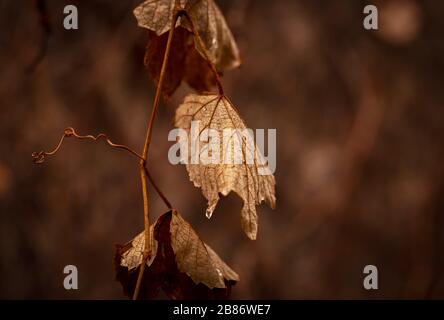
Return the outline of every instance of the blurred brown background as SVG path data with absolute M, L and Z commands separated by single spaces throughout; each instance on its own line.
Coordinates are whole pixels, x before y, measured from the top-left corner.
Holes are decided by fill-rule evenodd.
M 241 200 L 233 194 L 221 200 L 211 220 L 205 218 L 206 201 L 199 190 L 190 183 L 184 166 L 170 166 L 166 154 L 172 143 L 167 141 L 175 108 L 190 89 L 184 84 L 168 103 L 162 103 L 155 128 L 149 163 L 152 173 L 173 204 L 198 232 L 242 278 L 233 291 L 234 298 L 444 298 L 444 219 L 443 116 L 444 44 L 442 40 L 444 5 L 441 1 L 387 0 L 377 2 L 380 16 L 380 31 L 365 31 L 362 25 L 364 6 L 371 1 L 281 0 L 277 1 L 219 0 L 219 4 L 238 42 L 244 66 L 226 74 L 223 81 L 228 95 L 239 109 L 251 128 L 277 128 L 277 208 L 273 211 L 263 205 L 258 208 L 260 219 L 258 241 L 247 240 L 240 227 Z M 137 161 L 123 152 L 112 150 L 104 144 L 67 140 L 61 152 L 41 166 L 32 165 L 31 152 L 54 147 L 65 127 L 72 126 L 81 134 L 106 132 L 114 141 L 141 150 L 153 95 L 153 85 L 143 66 L 143 54 L 148 32 L 137 26 L 131 11 L 141 0 L 46 1 L 53 30 L 45 57 L 31 74 L 24 71 L 39 51 L 41 32 L 38 13 L 32 1 L 1 1 L 0 6 L 0 148 L 0 298 L 56 298 L 109 299 L 124 298 L 120 284 L 114 281 L 112 262 L 114 244 L 126 242 L 143 229 L 143 212 Z M 63 6 L 73 4 L 79 8 L 79 30 L 67 31 L 62 28 Z M 363 290 L 363 267 L 372 263 L 379 268 L 379 291 Z M 63 287 L 63 266 L 75 264 L 79 270 L 79 291 L 66 291 Z M 152 191 L 152 217 L 157 217 L 167 209 Z

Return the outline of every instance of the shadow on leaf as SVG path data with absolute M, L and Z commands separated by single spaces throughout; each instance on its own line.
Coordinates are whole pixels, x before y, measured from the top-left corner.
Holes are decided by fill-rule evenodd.
M 175 210 L 171 210 L 161 216 L 151 228 L 153 242 L 151 246 L 153 258 L 148 261 L 143 277 L 139 295 L 139 299 L 151 299 L 156 297 L 161 288 L 170 299 L 227 299 L 230 295 L 232 286 L 239 280 L 239 276 L 228 266 L 224 263 L 212 249 L 201 240 L 189 224 Z M 141 264 L 144 245 L 143 232 L 125 245 L 117 245 L 114 259 L 115 263 L 116 278 L 122 285 L 125 293 L 128 297 L 132 297 L 136 284 Z

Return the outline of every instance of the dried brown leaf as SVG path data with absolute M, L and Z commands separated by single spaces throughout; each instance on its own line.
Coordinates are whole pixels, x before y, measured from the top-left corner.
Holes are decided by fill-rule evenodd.
M 210 159 L 219 149 L 219 161 L 204 161 L 199 157 L 199 162 L 193 161 L 191 151 L 187 160 L 187 169 L 191 180 L 196 187 L 200 187 L 208 202 L 207 217 L 210 218 L 219 200 L 219 193 L 225 196 L 232 191 L 236 193 L 242 198 L 244 203 L 241 213 L 241 221 L 243 229 L 250 239 L 256 239 L 258 224 L 256 208 L 263 200 L 273 209 L 275 205 L 275 178 L 268 169 L 262 155 L 255 144 L 252 135 L 243 135 L 241 130 L 247 129 L 246 125 L 235 108 L 225 96 L 215 95 L 203 95 L 189 94 L 176 111 L 175 126 L 187 130 L 188 134 L 188 150 L 192 150 L 192 145 L 198 146 L 195 152 L 199 155 L 206 154 Z M 219 140 L 211 139 L 197 143 L 198 136 L 205 129 L 213 129 L 219 133 Z M 224 129 L 239 129 L 233 133 L 227 141 L 222 138 Z M 193 137 L 191 130 L 192 121 L 198 121 L 197 136 Z M 233 150 L 237 144 L 242 154 Z M 260 169 L 262 174 L 258 174 Z
M 200 36 L 209 54 L 211 60 L 216 66 L 219 71 L 223 71 L 229 69 L 237 67 L 240 65 L 239 51 L 235 41 L 222 13 L 213 0 L 178 0 L 180 9 L 186 11 L 193 21 Z M 170 28 L 172 22 L 175 0 L 147 0 L 134 9 L 134 14 L 140 27 L 146 28 L 153 31 L 159 36 L 167 32 Z M 188 21 L 182 18 L 178 21 L 176 26 L 181 26 L 192 31 Z M 195 48 L 204 56 L 198 44 Z
M 216 86 L 216 80 L 214 75 L 210 67 L 207 62 L 197 51 L 193 45 L 187 52 L 184 79 L 189 85 L 199 93 L 208 92 Z
M 154 248 L 152 247 L 153 257 L 148 263 L 144 274 L 140 298 L 146 298 L 155 297 L 160 288 L 171 298 L 187 299 L 192 298 L 226 298 L 230 294 L 231 288 L 239 279 L 238 275 L 228 266 L 224 263 L 212 249 L 201 240 L 192 228 L 180 215 L 177 211 L 171 210 L 160 217 L 150 229 L 153 235 Z M 131 297 L 134 290 L 138 273 L 142 259 L 142 254 L 144 246 L 144 237 L 143 232 L 126 245 L 118 247 L 115 258 L 117 278 L 122 284 L 127 295 Z
M 201 240 L 189 224 L 175 211 L 173 211 L 170 225 L 171 241 L 171 245 L 175 255 L 177 264 L 179 271 L 187 274 L 197 284 L 202 283 L 211 288 L 226 288 L 225 280 L 239 281 L 239 277 L 230 267 L 226 265 L 212 249 Z
M 210 91 L 217 83 L 210 67 L 203 57 L 197 52 L 194 45 L 193 36 L 189 31 L 181 27 L 177 27 L 173 39 L 169 60 L 163 82 L 162 92 L 165 98 L 169 98 L 179 86 L 183 80 L 198 92 Z M 156 35 L 154 31 L 149 31 L 149 39 L 145 55 L 145 64 L 151 76 L 157 85 L 159 79 L 168 37 L 166 33 L 160 36 Z
M 186 51 L 187 47 L 186 40 L 189 32 L 182 28 L 177 28 L 175 35 L 172 42 L 170 55 L 163 81 L 162 92 L 165 98 L 170 97 L 180 85 L 185 73 Z M 157 85 L 159 81 L 163 60 L 167 42 L 168 34 L 164 34 L 158 37 L 154 31 L 149 31 L 149 38 L 144 60 L 146 66 L 151 77 Z
M 120 265 L 127 268 L 129 271 L 136 269 L 142 263 L 144 247 L 145 243 L 144 232 L 142 232 L 131 241 L 128 245 L 128 250 L 123 253 L 121 257 Z M 150 266 L 153 262 L 157 252 L 158 243 L 155 239 L 153 233 L 154 225 L 151 225 L 150 229 L 150 233 L 151 247 L 150 245 L 151 253 L 151 258 L 147 262 L 147 266 Z

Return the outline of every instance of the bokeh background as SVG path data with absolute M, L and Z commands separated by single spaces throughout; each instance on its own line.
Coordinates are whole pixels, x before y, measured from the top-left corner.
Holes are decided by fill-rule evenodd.
M 444 44 L 442 40 L 444 3 L 440 1 L 398 0 L 368 1 L 280 0 L 276 1 L 218 0 L 238 43 L 244 63 L 241 68 L 225 74 L 223 82 L 227 93 L 251 128 L 277 128 L 277 208 L 258 207 L 260 222 L 257 242 L 248 240 L 240 228 L 241 200 L 234 195 L 221 199 L 211 221 L 205 218 L 206 201 L 199 190 L 190 183 L 184 167 L 170 165 L 166 156 L 171 143 L 167 139 L 175 109 L 190 89 L 184 84 L 169 101 L 161 104 L 148 163 L 153 175 L 170 200 L 201 236 L 242 278 L 233 291 L 233 298 L 444 298 L 444 173 L 443 158 Z M 106 132 L 116 143 L 124 143 L 138 150 L 142 148 L 147 120 L 153 99 L 154 87 L 142 63 L 148 32 L 138 27 L 131 11 L 141 0 L 104 1 L 46 0 L 52 31 L 43 60 L 32 71 L 28 68 L 39 52 L 43 33 L 34 1 L 1 0 L 0 8 L 0 299 L 125 299 L 119 283 L 114 280 L 112 261 L 115 243 L 123 244 L 141 231 L 143 226 L 143 210 L 137 161 L 124 152 L 112 150 L 104 144 L 67 140 L 61 152 L 40 166 L 32 165 L 31 152 L 54 147 L 65 127 L 72 126 L 81 134 Z M 362 25 L 364 5 L 374 3 L 379 7 L 379 31 L 365 31 Z M 63 287 L 63 267 L 70 263 L 79 268 L 79 291 L 66 291 Z M 63 30 L 63 7 L 72 3 L 79 8 L 79 31 Z M 363 289 L 363 267 L 369 264 L 377 265 L 379 272 L 379 290 L 369 291 Z M 166 211 L 160 199 L 151 191 L 153 219 Z

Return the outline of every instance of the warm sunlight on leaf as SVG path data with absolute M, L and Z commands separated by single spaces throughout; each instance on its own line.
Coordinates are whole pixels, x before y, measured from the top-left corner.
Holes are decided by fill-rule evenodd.
M 230 267 L 226 265 L 212 249 L 201 240 L 189 224 L 175 211 L 173 211 L 170 225 L 171 243 L 176 259 L 177 264 L 179 271 L 183 272 L 189 275 L 196 284 L 202 283 L 211 288 L 226 288 L 225 280 L 239 281 L 239 277 Z
M 240 278 L 229 266 L 225 264 L 213 250 L 201 240 L 192 228 L 180 215 L 177 211 L 171 210 L 161 216 L 151 228 L 154 241 L 153 257 L 147 263 L 148 267 L 145 272 L 141 297 L 154 297 L 160 288 L 172 298 L 198 298 L 227 297 L 232 287 Z M 135 282 L 142 259 L 144 244 L 144 236 L 143 231 L 130 242 L 123 246 L 117 248 L 116 257 L 116 268 L 117 278 L 122 284 L 127 294 L 131 296 L 135 286 Z
M 144 236 L 144 232 L 142 232 L 131 241 L 129 246 L 129 250 L 122 254 L 121 265 L 128 268 L 128 270 L 132 270 L 138 267 L 142 262 L 145 241 Z M 150 229 L 151 249 L 151 258 L 147 262 L 147 266 L 149 266 L 153 263 L 155 256 L 157 252 L 158 243 L 154 238 L 153 233 L 154 225 L 151 225 Z
M 275 205 L 275 179 L 266 166 L 262 155 L 256 146 L 250 134 L 242 134 L 247 127 L 234 106 L 225 96 L 213 95 L 203 95 L 189 94 L 176 111 L 175 126 L 187 130 L 189 150 L 193 149 L 192 145 L 198 146 L 195 152 L 199 158 L 198 162 L 192 160 L 193 154 L 188 155 L 187 169 L 191 180 L 196 187 L 200 187 L 208 202 L 207 217 L 211 217 L 219 199 L 219 193 L 225 196 L 232 191 L 236 193 L 242 198 L 244 203 L 241 213 L 242 228 L 250 239 L 256 239 L 258 224 L 258 218 L 255 207 L 264 201 L 273 209 Z M 216 139 L 207 137 L 206 141 L 194 141 L 201 138 L 192 135 L 192 121 L 198 121 L 196 130 L 197 136 L 206 129 L 214 129 L 222 137 L 224 130 L 237 129 L 226 140 L 222 138 Z M 212 159 L 202 160 L 202 155 L 206 154 Z M 217 154 L 219 161 L 212 161 Z M 235 145 L 239 146 L 236 153 Z M 261 169 L 262 175 L 258 174 Z
M 239 66 L 241 62 L 237 45 L 222 13 L 213 0 L 180 0 L 179 3 L 180 8 L 186 11 L 193 21 L 200 36 L 209 54 L 211 60 L 220 72 Z M 139 26 L 153 31 L 159 36 L 167 32 L 170 28 L 172 21 L 175 0 L 148 0 L 137 7 L 134 11 Z M 181 18 L 175 26 L 179 25 L 192 31 L 188 21 Z M 196 48 L 204 57 L 204 54 L 197 44 Z

